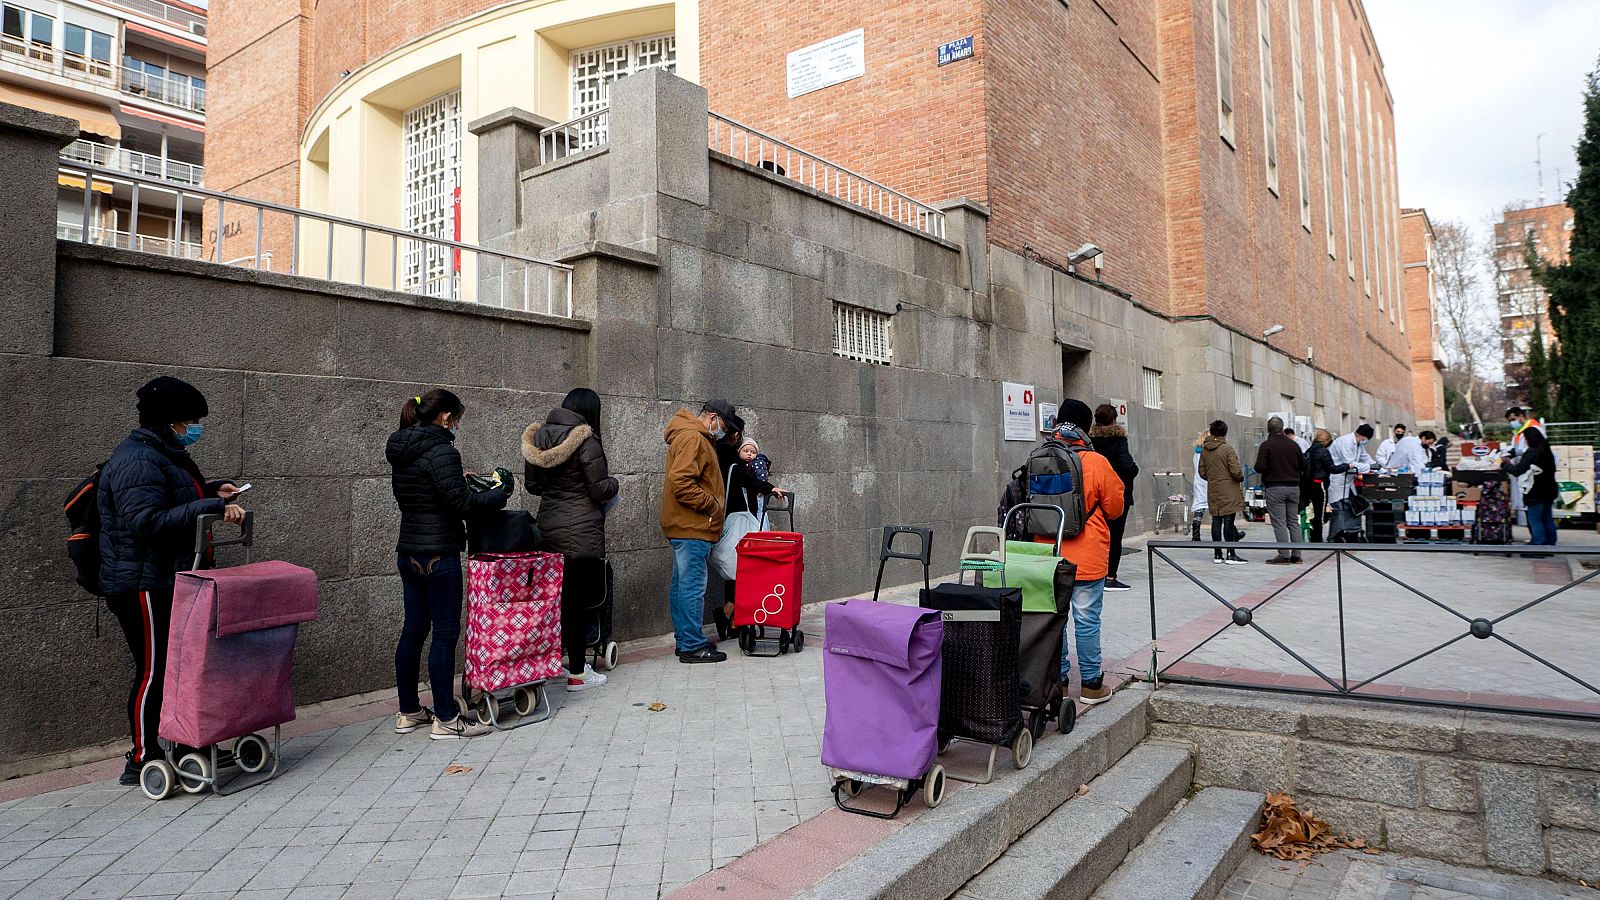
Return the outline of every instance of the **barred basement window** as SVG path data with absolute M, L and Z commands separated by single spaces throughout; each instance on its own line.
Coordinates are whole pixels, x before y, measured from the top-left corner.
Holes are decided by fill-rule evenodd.
M 1253 416 L 1252 385 L 1248 383 L 1234 380 L 1235 409 L 1236 415 L 1248 417 Z
M 403 114 L 404 189 L 404 229 L 422 235 L 459 240 L 457 205 L 459 201 L 461 126 L 459 89 L 439 96 Z M 419 290 L 430 296 L 455 298 L 458 263 L 451 247 L 402 240 L 401 290 Z
M 1150 409 L 1162 409 L 1162 372 L 1148 368 L 1143 368 L 1142 377 L 1143 407 Z
M 662 68 L 674 74 L 676 69 L 675 34 L 665 34 L 573 51 L 570 58 L 572 93 L 572 116 L 578 118 L 609 107 L 609 85 L 624 76 L 651 68 Z M 580 126 L 580 150 L 607 143 L 608 127 L 603 115 Z
M 892 324 L 890 315 L 835 302 L 833 309 L 834 333 L 833 348 L 836 356 L 868 363 L 887 365 L 892 362 Z

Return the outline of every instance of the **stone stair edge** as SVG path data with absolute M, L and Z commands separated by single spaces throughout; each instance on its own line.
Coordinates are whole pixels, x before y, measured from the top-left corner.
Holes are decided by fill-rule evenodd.
M 1013 770 L 1003 751 L 994 783 L 972 786 L 950 793 L 940 807 L 918 817 L 799 895 L 806 900 L 862 900 L 866 898 L 907 898 L 913 900 L 949 897 L 1020 837 L 1074 794 L 1077 788 L 1108 770 L 1147 736 L 1146 706 L 1150 692 L 1146 685 L 1129 685 L 1083 718 L 1070 735 L 1053 735 L 1037 744 L 1029 768 Z
M 1094 892 L 1093 900 L 1124 900 L 1131 897 L 1160 897 L 1164 900 L 1209 900 L 1216 897 L 1248 851 L 1250 836 L 1258 822 L 1264 796 L 1255 792 L 1216 787 L 1203 789 L 1175 810 L 1144 839 Z

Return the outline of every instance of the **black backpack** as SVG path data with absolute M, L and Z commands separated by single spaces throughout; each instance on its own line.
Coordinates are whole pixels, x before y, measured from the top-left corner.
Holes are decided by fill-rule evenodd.
M 1079 536 L 1092 510 L 1087 509 L 1084 498 L 1081 453 L 1091 450 L 1086 436 L 1080 444 L 1068 444 L 1053 438 L 1032 451 L 1024 465 L 1015 471 L 1002 496 L 999 519 L 1010 540 L 1026 540 L 1036 536 L 1055 539 L 1059 525 L 1061 537 L 1068 539 Z M 1007 512 L 1020 503 L 1035 503 L 1059 507 L 1064 515 L 1064 520 L 1045 510 L 1029 510 L 1014 519 L 1008 518 Z M 1081 432 L 1068 426 L 1061 427 L 1081 436 Z
M 93 473 L 78 484 L 69 495 L 63 507 L 71 532 L 67 538 L 67 552 L 77 571 L 77 583 L 95 596 L 104 596 L 100 589 L 101 554 L 100 547 L 101 520 L 98 505 L 98 480 L 104 467 L 103 463 L 96 466 Z

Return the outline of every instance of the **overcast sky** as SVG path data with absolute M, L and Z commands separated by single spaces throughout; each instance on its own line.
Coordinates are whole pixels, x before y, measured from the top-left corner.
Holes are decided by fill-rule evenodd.
M 1535 164 L 1536 137 L 1541 131 L 1546 201 L 1554 203 L 1565 193 L 1555 178 L 1570 182 L 1575 176 L 1574 147 L 1581 131 L 1583 78 L 1600 56 L 1600 3 L 1595 0 L 1367 0 L 1365 7 L 1376 36 L 1394 98 L 1402 205 L 1426 207 L 1432 220 L 1459 219 L 1485 234 L 1485 222 L 1509 201 L 1538 202 L 1539 181 Z

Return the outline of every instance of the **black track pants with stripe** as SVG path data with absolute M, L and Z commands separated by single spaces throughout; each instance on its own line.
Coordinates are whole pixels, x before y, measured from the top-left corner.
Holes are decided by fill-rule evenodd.
M 161 756 L 162 752 L 157 741 L 167 657 L 169 628 L 173 593 L 169 589 L 114 595 L 107 598 L 108 607 L 119 621 L 134 662 L 134 675 L 128 698 L 128 714 L 135 762 L 141 763 Z

